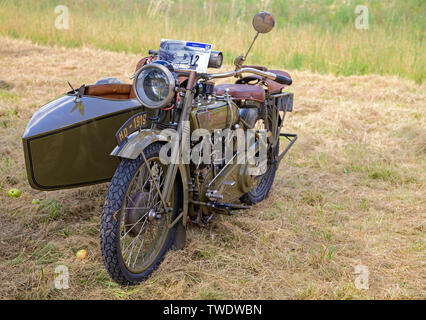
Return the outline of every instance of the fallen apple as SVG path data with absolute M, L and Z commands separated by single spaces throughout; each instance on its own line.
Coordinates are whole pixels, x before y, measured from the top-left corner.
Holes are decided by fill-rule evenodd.
M 8 191 L 8 196 L 10 197 L 14 197 L 16 198 L 20 196 L 21 194 L 20 190 L 16 189 L 17 188 L 13 188 Z
M 39 204 L 40 202 L 40 200 L 38 199 L 33 199 L 32 202 L 32 204 L 36 205 L 34 204 Z
M 80 259 L 83 259 L 87 258 L 88 254 L 86 250 L 82 249 L 80 250 L 76 253 L 76 257 Z

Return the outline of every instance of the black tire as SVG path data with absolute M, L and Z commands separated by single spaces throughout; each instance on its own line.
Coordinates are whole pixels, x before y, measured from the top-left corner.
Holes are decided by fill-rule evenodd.
M 261 179 L 257 187 L 243 195 L 240 199 L 243 203 L 250 205 L 256 204 L 256 203 L 260 202 L 266 198 L 271 188 L 274 181 L 275 175 L 277 169 L 276 164 L 272 163 L 268 163 L 267 172 L 259 179 Z
M 172 228 L 168 230 L 167 237 L 164 232 L 162 233 L 166 240 L 160 246 L 159 253 L 151 264 L 145 270 L 136 273 L 131 271 L 125 264 L 122 257 L 120 243 L 120 231 L 122 219 L 127 219 L 122 216 L 126 209 L 123 209 L 130 185 L 133 179 L 145 163 L 141 155 L 136 160 L 123 159 L 116 171 L 110 183 L 104 205 L 100 229 L 100 243 L 103 260 L 106 268 L 112 279 L 118 283 L 124 285 L 134 285 L 146 280 L 158 266 L 173 243 L 175 238 L 176 228 L 177 224 Z M 179 215 L 180 199 L 181 195 L 178 179 L 175 179 L 174 192 L 174 205 L 170 221 L 172 221 Z M 144 152 L 147 161 L 158 156 L 162 145 L 158 143 L 154 143 L 146 148 Z M 145 222 L 148 221 L 147 229 L 150 223 L 145 217 Z M 138 251 L 136 257 L 140 254 Z M 144 225 L 140 228 L 143 229 Z

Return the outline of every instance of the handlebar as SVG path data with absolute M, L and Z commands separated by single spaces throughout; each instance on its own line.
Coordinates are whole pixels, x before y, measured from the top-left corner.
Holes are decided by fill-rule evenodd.
M 228 72 L 222 73 L 205 74 L 203 77 L 208 80 L 213 79 L 221 78 L 225 78 L 235 76 L 244 73 L 250 73 L 262 76 L 269 79 L 277 82 L 281 84 L 290 85 L 292 84 L 292 79 L 285 76 L 281 76 L 271 72 L 264 71 L 257 69 L 249 67 L 245 67 L 240 69 Z
M 266 71 L 267 70 L 265 67 L 257 66 L 244 66 L 237 70 L 223 73 L 203 74 L 202 73 L 201 78 L 208 80 L 218 78 L 223 78 L 235 76 L 244 73 L 250 73 L 262 76 L 269 79 L 285 85 L 292 85 L 292 79 L 288 77 L 284 76 L 278 75 L 274 73 Z M 212 51 L 216 56 L 220 56 L 220 61 L 219 66 L 211 66 L 214 67 L 218 67 L 222 64 L 223 58 L 221 52 Z M 149 50 L 149 55 L 158 55 L 158 50 Z
M 276 79 L 273 81 L 275 81 L 281 84 L 290 85 L 292 84 L 292 79 L 285 76 L 276 75 Z

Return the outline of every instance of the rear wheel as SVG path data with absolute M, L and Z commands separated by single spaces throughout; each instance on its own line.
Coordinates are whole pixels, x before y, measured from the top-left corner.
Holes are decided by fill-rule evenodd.
M 244 203 L 251 205 L 259 202 L 266 198 L 272 186 L 277 168 L 277 166 L 274 160 L 274 152 L 272 146 L 268 138 L 267 151 L 267 168 L 265 173 L 256 177 L 254 184 L 250 189 L 250 191 L 243 195 L 240 200 Z M 266 130 L 268 129 L 263 119 L 259 119 L 255 125 L 255 130 Z M 277 154 L 279 147 L 279 139 L 278 143 L 275 149 L 275 155 Z
M 162 145 L 157 143 L 149 146 L 143 151 L 152 174 L 150 175 L 144 160 L 141 156 L 134 160 L 124 159 L 118 167 L 109 187 L 104 206 L 101 222 L 100 242 L 103 259 L 107 270 L 113 280 L 123 285 L 136 284 L 147 279 L 158 266 L 175 240 L 176 226 L 169 228 L 169 224 L 179 215 L 179 199 L 180 195 L 178 183 L 176 180 L 170 200 L 173 205 L 173 211 L 166 214 L 155 184 L 162 190 L 167 167 L 159 161 L 159 152 Z

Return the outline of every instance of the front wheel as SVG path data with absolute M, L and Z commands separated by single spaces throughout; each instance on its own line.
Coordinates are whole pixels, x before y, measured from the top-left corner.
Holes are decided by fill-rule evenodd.
M 158 266 L 175 240 L 176 226 L 169 228 L 170 223 L 179 215 L 179 206 L 180 189 L 176 180 L 170 200 L 173 205 L 173 210 L 166 213 L 155 185 L 156 182 L 162 192 L 167 165 L 162 164 L 159 158 L 159 151 L 163 145 L 156 143 L 147 147 L 143 152 L 148 163 L 146 164 L 141 155 L 135 160 L 123 159 L 113 177 L 106 196 L 101 222 L 100 241 L 103 260 L 107 270 L 113 280 L 123 285 L 136 284 L 147 279 Z M 151 171 L 150 176 L 147 165 Z

